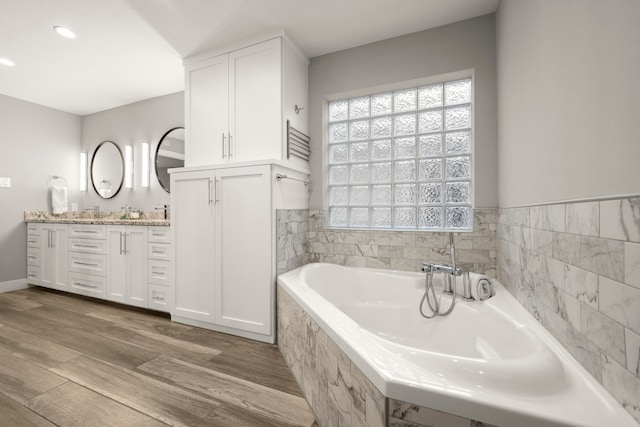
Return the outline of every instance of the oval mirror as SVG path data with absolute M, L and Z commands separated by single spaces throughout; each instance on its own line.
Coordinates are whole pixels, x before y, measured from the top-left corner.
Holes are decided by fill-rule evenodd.
M 185 149 L 185 132 L 183 127 L 175 127 L 166 132 L 159 141 L 156 151 L 155 158 L 155 165 L 156 175 L 159 183 L 165 191 L 170 192 L 170 176 L 167 170 L 173 168 L 184 167 Z
M 103 141 L 98 145 L 93 154 L 91 164 L 91 177 L 93 188 L 99 196 L 105 199 L 109 199 L 115 196 L 119 191 L 122 185 L 124 176 L 124 161 L 121 150 L 113 141 Z

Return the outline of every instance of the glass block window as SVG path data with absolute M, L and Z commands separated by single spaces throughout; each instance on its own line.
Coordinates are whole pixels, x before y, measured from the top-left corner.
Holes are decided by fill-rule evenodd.
M 330 223 L 332 227 L 387 229 L 419 229 L 443 231 L 470 231 L 473 226 L 471 167 L 472 127 L 471 79 L 465 79 L 329 102 L 328 132 L 329 148 L 329 197 Z

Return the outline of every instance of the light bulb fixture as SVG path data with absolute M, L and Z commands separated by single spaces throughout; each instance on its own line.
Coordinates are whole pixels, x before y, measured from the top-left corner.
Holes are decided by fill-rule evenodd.
M 150 148 L 149 143 L 143 142 L 141 145 L 141 155 L 142 159 L 141 168 L 141 187 L 148 188 L 150 184 Z
M 0 58 L 0 64 L 6 66 L 11 67 L 15 66 L 15 63 L 7 58 Z
M 85 152 L 81 152 L 80 155 L 80 167 L 79 171 L 80 185 L 80 191 L 82 192 L 86 192 L 87 190 L 87 153 Z
M 67 28 L 60 26 L 54 26 L 53 28 L 60 36 L 71 39 L 75 39 L 76 38 L 76 34 L 74 32 Z
M 125 188 L 133 188 L 133 153 L 132 146 L 128 145 L 125 148 L 125 167 L 124 176 L 125 180 L 124 184 Z

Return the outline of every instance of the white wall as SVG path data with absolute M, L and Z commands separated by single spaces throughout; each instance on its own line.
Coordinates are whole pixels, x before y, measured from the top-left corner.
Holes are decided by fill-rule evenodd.
M 0 177 L 11 177 L 11 188 L 0 188 L 0 282 L 26 278 L 26 227 L 24 221 L 24 210 L 51 210 L 48 182 L 53 175 L 64 176 L 68 182 L 69 202 L 79 202 L 79 156 L 81 140 L 81 117 L 6 96 L 0 94 L 0 127 L 2 134 L 0 141 Z
M 323 163 L 323 153 L 328 149 L 322 142 L 322 111 L 326 96 L 464 70 L 473 69 L 475 81 L 475 148 L 474 157 L 475 207 L 497 207 L 496 75 L 495 52 L 495 15 L 491 14 L 441 27 L 317 57 L 311 59 L 309 71 L 309 114 L 312 151 L 310 166 L 313 187 L 310 202 L 310 209 L 326 209 L 324 184 L 327 165 Z
M 640 2 L 636 0 L 573 0 L 551 1 L 527 0 L 502 0 L 497 13 L 499 168 L 499 201 L 501 207 L 507 207 L 594 197 L 640 193 L 640 53 Z
M 87 152 L 90 161 L 94 151 L 100 142 L 107 140 L 115 142 L 120 148 L 123 154 L 125 145 L 132 145 L 134 153 L 134 188 L 130 189 L 122 188 L 118 194 L 111 199 L 103 199 L 98 196 L 89 181 L 87 193 L 82 193 L 82 207 L 98 205 L 101 210 L 117 210 L 126 205 L 143 210 L 153 210 L 158 204 L 169 204 L 169 194 L 162 189 L 155 176 L 153 157 L 160 139 L 166 131 L 174 127 L 184 126 L 184 92 L 179 92 L 174 94 L 162 96 L 85 116 L 82 121 L 82 150 Z M 149 142 L 151 155 L 151 176 L 149 189 L 140 187 L 141 155 L 141 142 Z

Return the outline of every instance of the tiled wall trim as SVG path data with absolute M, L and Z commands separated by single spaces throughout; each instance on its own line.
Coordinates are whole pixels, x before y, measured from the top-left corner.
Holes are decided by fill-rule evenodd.
M 285 290 L 278 286 L 277 293 L 278 345 L 285 360 L 301 388 L 321 427 L 485 427 L 489 425 L 443 412 L 392 399 L 387 399 L 322 329 Z
M 328 211 L 309 211 L 307 258 L 305 262 L 324 262 L 342 265 L 411 271 L 421 271 L 423 261 L 449 262 L 449 246 L 448 233 L 421 231 L 358 230 L 348 229 L 331 229 L 326 226 Z M 478 273 L 486 274 L 496 277 L 496 247 L 497 209 L 478 209 L 473 212 L 475 220 L 473 233 L 456 233 L 455 244 L 458 265 Z
M 640 198 L 625 199 L 503 209 L 499 210 L 497 235 L 498 239 L 497 277 L 516 297 L 619 402 L 640 422 Z

